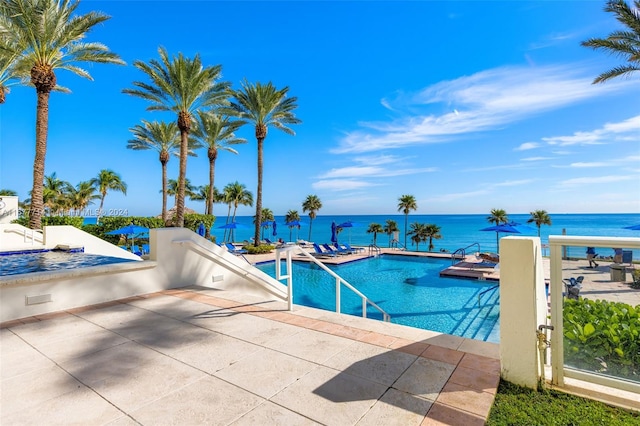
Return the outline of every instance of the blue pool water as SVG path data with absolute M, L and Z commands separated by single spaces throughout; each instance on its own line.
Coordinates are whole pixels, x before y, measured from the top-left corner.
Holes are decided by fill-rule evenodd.
M 450 265 L 450 260 L 388 255 L 383 255 L 375 258 L 329 267 L 387 312 L 393 323 L 486 341 L 499 342 L 499 290 L 494 282 L 444 278 L 439 277 L 440 271 Z M 335 279 L 316 265 L 305 262 L 293 262 L 294 274 L 294 303 L 327 310 L 335 311 Z M 343 286 L 341 296 L 341 313 L 362 316 L 362 300 L 350 290 Z M 275 262 L 257 265 L 263 271 L 275 278 Z M 382 320 L 382 316 L 376 309 L 368 306 L 367 317 Z M 486 290 L 490 290 L 483 295 L 479 307 L 477 295 Z
M 34 272 L 51 271 L 65 269 L 72 269 L 132 261 L 128 259 L 82 253 L 70 253 L 59 251 L 41 251 L 39 252 L 6 255 L 0 256 L 0 276 L 5 276 L 22 274 Z

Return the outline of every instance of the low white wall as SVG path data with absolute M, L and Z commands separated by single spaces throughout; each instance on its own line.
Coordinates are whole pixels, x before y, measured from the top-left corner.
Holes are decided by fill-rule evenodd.
M 537 334 L 539 324 L 549 324 L 546 317 L 547 305 L 540 239 L 536 237 L 505 237 L 500 240 L 500 345 L 501 377 L 509 382 L 536 389 L 541 376 Z
M 61 226 L 45 226 L 43 230 L 44 236 L 44 243 L 47 248 L 54 248 L 60 244 L 66 244 L 84 247 L 85 253 L 129 259 L 134 260 L 142 260 L 139 256 L 83 231 L 73 226 L 67 225 Z
M 14 220 L 18 219 L 18 196 L 0 196 L 0 224 L 7 224 Z
M 19 224 L 0 224 L 0 251 L 24 250 L 34 248 L 42 248 L 42 244 L 44 240 L 41 232 L 32 230 Z M 25 230 L 27 233 L 27 238 L 25 242 Z M 33 234 L 33 242 L 31 237 Z
M 188 229 L 177 228 L 150 229 L 150 260 L 48 273 L 39 273 L 0 277 L 0 322 L 90 305 L 163 290 L 189 286 L 234 289 L 263 296 L 270 299 L 275 297 L 262 286 L 257 285 L 255 277 L 262 278 L 273 286 L 280 286 L 283 293 L 286 287 L 241 259 L 213 244 Z M 215 261 L 206 258 L 178 241 L 194 242 L 206 248 Z M 58 229 L 46 229 L 47 237 L 57 239 L 58 233 L 77 237 L 76 231 L 64 234 L 65 227 L 46 227 Z M 51 300 L 42 303 L 27 305 L 27 299 L 36 296 Z M 70 242 L 83 241 L 87 248 L 93 237 L 88 234 L 80 239 L 75 239 Z M 254 279 L 253 283 L 247 279 L 248 274 Z

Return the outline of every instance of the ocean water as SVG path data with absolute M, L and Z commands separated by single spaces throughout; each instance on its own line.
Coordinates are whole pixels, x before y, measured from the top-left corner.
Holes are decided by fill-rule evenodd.
M 309 216 L 301 216 L 302 227 L 290 229 L 285 225 L 284 216 L 276 216 L 277 228 L 275 237 L 271 228 L 263 230 L 263 237 L 275 241 L 281 238 L 286 241 L 294 241 L 301 239 L 322 243 L 331 241 L 331 223 L 340 224 L 351 220 L 355 226 L 343 230 L 338 236 L 339 241 L 348 242 L 352 245 L 368 245 L 373 243 L 373 235 L 366 232 L 371 223 L 378 223 L 384 227 L 386 220 L 395 220 L 400 230 L 399 242 L 404 243 L 404 233 L 405 215 L 330 216 L 317 216 L 310 227 Z M 442 238 L 433 242 L 435 246 L 434 251 L 447 250 L 451 252 L 478 242 L 481 251 L 496 252 L 496 232 L 479 230 L 493 225 L 486 220 L 488 215 L 421 215 L 409 214 L 408 225 L 415 222 L 440 226 Z M 550 214 L 552 226 L 543 225 L 540 230 L 541 243 L 547 244 L 550 235 L 598 236 L 615 237 L 640 237 L 640 231 L 622 229 L 627 226 L 640 224 L 640 214 Z M 253 216 L 236 217 L 236 222 L 244 226 L 235 230 L 234 241 L 239 242 L 247 241 L 253 237 Z M 522 236 L 538 236 L 536 224 L 527 224 L 528 214 L 509 215 L 509 219 L 532 228 L 529 230 L 523 229 Z M 226 216 L 219 216 L 211 231 L 218 241 L 222 241 L 224 230 L 217 227 L 225 224 Z M 388 247 L 390 238 L 385 234 L 377 234 L 377 246 Z M 584 255 L 584 248 L 576 248 L 569 251 L 569 255 Z M 597 253 L 603 256 L 613 255 L 613 250 L 603 249 Z M 418 251 L 427 251 L 429 243 L 422 243 L 417 247 Z M 407 236 L 407 249 L 416 251 L 415 247 Z M 640 258 L 640 251 L 634 251 L 634 259 Z M 500 238 L 512 234 L 499 233 Z

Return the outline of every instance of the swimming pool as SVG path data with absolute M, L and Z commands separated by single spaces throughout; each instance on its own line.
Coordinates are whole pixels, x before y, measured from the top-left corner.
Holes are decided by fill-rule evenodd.
M 8 276 L 28 273 L 79 268 L 133 261 L 128 259 L 90 254 L 79 252 L 81 253 L 58 251 L 38 251 L 38 252 L 4 255 L 0 256 L 0 276 Z
M 446 278 L 441 278 L 438 272 L 450 265 L 450 260 L 406 256 L 382 255 L 377 257 L 336 266 L 328 266 L 388 313 L 393 323 L 491 342 L 499 342 L 499 290 L 493 282 Z M 294 303 L 327 310 L 335 311 L 335 279 L 315 265 L 305 262 L 293 262 L 294 290 Z M 362 316 L 362 300 L 344 286 L 341 296 L 341 313 Z M 275 278 L 275 263 L 271 262 L 257 267 Z M 366 317 L 382 320 L 382 314 L 369 306 Z M 478 297 L 482 291 L 487 291 L 482 297 L 479 306 Z

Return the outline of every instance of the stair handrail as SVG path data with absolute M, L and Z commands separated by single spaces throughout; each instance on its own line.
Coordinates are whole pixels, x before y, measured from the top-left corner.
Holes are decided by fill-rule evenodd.
M 478 248 L 477 252 L 480 252 L 480 245 L 477 241 L 463 248 L 456 249 L 451 255 L 452 265 L 456 263 L 456 259 L 464 260 L 466 257 L 466 250 L 471 247 L 476 246 Z
M 369 256 L 373 252 L 377 253 L 374 255 L 380 255 L 381 253 L 381 248 L 374 244 L 371 244 L 368 246 L 369 250 Z
M 391 318 L 390 315 L 353 286 L 305 250 L 297 245 L 290 245 L 276 249 L 276 280 L 286 279 L 288 290 L 288 309 L 292 311 L 293 305 L 293 281 L 292 254 L 301 254 L 307 258 L 336 279 L 336 313 L 340 313 L 340 306 L 341 284 L 348 288 L 361 298 L 363 307 L 362 305 L 363 318 L 367 318 L 367 303 L 378 310 L 383 316 L 383 321 L 390 322 Z M 282 275 L 281 266 L 282 253 L 286 255 L 286 273 Z

